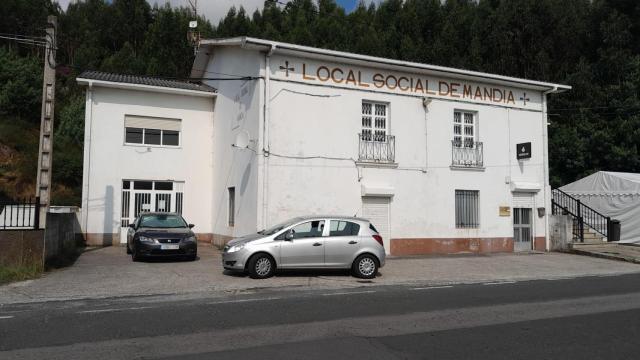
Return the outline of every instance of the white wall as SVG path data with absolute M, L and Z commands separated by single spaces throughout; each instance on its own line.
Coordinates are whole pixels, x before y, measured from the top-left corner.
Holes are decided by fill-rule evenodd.
M 544 184 L 542 141 L 542 116 L 539 110 L 510 109 L 498 106 L 434 98 L 427 114 L 427 137 L 425 137 L 425 111 L 421 97 L 369 91 L 342 87 L 319 86 L 272 79 L 271 116 L 269 131 L 272 155 L 268 160 L 268 223 L 273 224 L 293 216 L 324 213 L 347 215 L 361 215 L 361 185 L 394 188 L 395 192 L 391 202 L 391 238 L 434 238 L 513 237 L 512 217 L 499 217 L 499 206 L 512 206 L 511 181 L 515 180 Z M 361 130 L 361 100 L 387 102 L 390 107 L 390 134 L 396 136 L 396 169 L 358 167 L 350 159 L 358 159 L 358 134 Z M 455 109 L 478 112 L 478 140 L 484 143 L 484 171 L 451 170 L 451 141 L 453 137 L 453 113 Z M 455 229 L 455 189 L 480 190 L 480 227 L 476 229 Z M 516 159 L 516 143 L 531 141 L 533 157 L 520 163 Z M 538 218 L 534 210 L 536 236 L 544 236 L 544 218 Z M 318 159 L 294 159 L 285 157 L 306 157 L 321 156 L 346 159 L 342 160 Z M 542 190 L 536 196 L 536 206 L 544 206 Z M 539 92 L 531 97 L 541 98 Z
M 215 233 L 235 237 L 247 234 L 295 216 L 324 213 L 346 215 L 362 215 L 362 186 L 392 188 L 391 213 L 391 238 L 446 238 L 513 237 L 512 217 L 499 217 L 499 206 L 513 206 L 511 185 L 513 181 L 544 184 L 541 92 L 509 87 L 499 87 L 514 92 L 516 104 L 510 107 L 476 99 L 464 102 L 448 96 L 434 96 L 426 114 L 421 94 L 324 82 L 306 81 L 300 74 L 302 61 L 317 67 L 320 63 L 278 55 L 271 56 L 267 127 L 263 131 L 264 79 L 245 81 L 207 81 L 219 90 L 215 118 L 214 157 L 213 226 Z M 396 136 L 396 168 L 355 166 L 358 155 L 358 134 L 361 130 L 361 100 L 387 102 L 390 110 L 390 134 Z M 484 142 L 484 169 L 480 171 L 451 169 L 451 146 L 454 110 L 476 111 L 478 115 L 478 140 Z M 266 54 L 232 47 L 216 47 L 207 67 L 206 77 L 267 75 L 262 72 Z M 480 227 L 476 229 L 455 229 L 455 189 L 480 190 Z M 228 218 L 226 189 L 236 185 L 237 216 L 235 228 L 225 226 Z M 230 148 L 237 134 L 245 130 L 255 142 L 249 143 L 254 151 Z M 532 159 L 516 162 L 516 143 L 532 141 Z M 544 220 L 534 211 L 536 236 L 544 236 Z M 542 188 L 535 196 L 535 206 L 545 206 Z M 286 60 L 296 69 L 287 76 L 281 68 Z M 363 67 L 362 76 L 371 78 L 378 70 Z M 519 98 L 526 91 L 529 102 L 526 106 Z M 263 157 L 263 147 L 271 151 L 268 157 Z M 438 79 L 429 77 L 430 84 L 438 84 Z M 356 67 L 337 64 L 344 70 Z M 244 191 L 237 190 L 243 182 Z M 464 81 L 445 79 L 455 83 Z
M 214 100 L 209 98 L 107 88 L 94 86 L 88 96 L 85 132 L 85 156 L 83 196 L 83 210 L 88 212 L 82 225 L 87 234 L 105 234 L 105 243 L 112 239 L 116 242 L 120 227 L 122 179 L 185 181 L 183 214 L 187 221 L 196 225 L 195 233 L 211 233 L 212 204 L 205 199 L 212 199 L 211 189 L 213 164 L 212 155 L 213 113 Z M 139 115 L 181 119 L 181 145 L 177 148 L 157 147 L 142 145 L 124 145 L 124 115 Z
M 232 237 L 257 232 L 258 194 L 258 164 L 260 159 L 257 153 L 262 152 L 258 142 L 261 132 L 259 127 L 262 105 L 261 101 L 263 88 L 259 79 L 251 80 L 206 80 L 205 83 L 218 89 L 215 113 L 213 145 L 213 160 L 216 165 L 212 180 L 208 185 L 211 189 L 211 204 L 213 211 L 210 221 L 214 234 Z M 234 78 L 248 76 L 258 76 L 262 65 L 259 53 L 230 48 L 216 49 L 210 58 L 204 76 L 210 78 Z M 236 187 L 236 209 L 235 226 L 230 227 L 228 221 L 228 187 Z M 248 134 L 251 141 L 248 149 L 240 149 L 231 147 L 239 133 Z

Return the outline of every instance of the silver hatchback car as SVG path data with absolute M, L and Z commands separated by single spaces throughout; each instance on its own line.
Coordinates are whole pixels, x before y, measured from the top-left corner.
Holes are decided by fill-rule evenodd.
M 379 268 L 385 265 L 385 252 L 382 238 L 376 229 L 368 220 L 354 217 L 326 216 L 308 216 L 295 218 L 254 234 L 232 240 L 223 248 L 223 267 L 228 270 L 247 272 L 253 278 L 266 278 L 272 276 L 276 269 L 351 269 L 354 275 L 361 278 L 374 278 Z

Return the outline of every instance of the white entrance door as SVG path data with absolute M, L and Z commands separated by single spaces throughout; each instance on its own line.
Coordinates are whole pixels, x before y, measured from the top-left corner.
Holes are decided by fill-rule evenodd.
M 370 221 L 382 236 L 386 254 L 390 253 L 390 197 L 382 197 L 366 196 L 362 198 L 363 203 L 362 216 Z
M 128 226 L 143 212 L 171 212 L 182 213 L 183 205 L 183 182 L 160 181 L 144 180 L 123 180 L 122 187 L 121 221 L 120 240 L 121 243 L 127 243 Z

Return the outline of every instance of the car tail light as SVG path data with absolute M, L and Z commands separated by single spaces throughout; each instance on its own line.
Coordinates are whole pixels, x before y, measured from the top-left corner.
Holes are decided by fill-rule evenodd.
M 384 247 L 383 238 L 379 235 L 377 234 L 375 234 L 371 236 L 380 244 L 380 245 Z

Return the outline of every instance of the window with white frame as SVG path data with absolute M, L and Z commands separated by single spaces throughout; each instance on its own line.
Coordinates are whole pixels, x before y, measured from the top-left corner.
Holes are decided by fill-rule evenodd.
M 153 145 L 175 147 L 180 145 L 180 135 L 181 121 L 178 119 L 173 119 L 149 117 L 125 115 L 125 144 L 136 144 Z
M 477 131 L 476 126 L 477 122 L 476 115 L 474 112 L 456 110 L 454 113 L 454 121 L 453 125 L 454 135 L 453 142 L 456 147 L 474 148 Z
M 479 190 L 455 190 L 455 216 L 456 228 L 479 228 Z
M 368 101 L 362 101 L 362 140 L 369 141 L 385 142 L 388 134 L 389 119 L 388 108 L 388 104 Z

